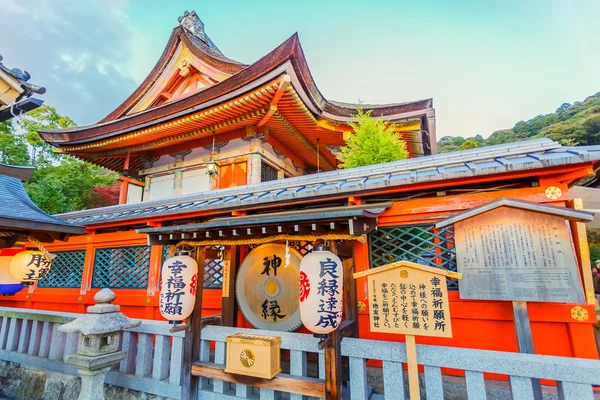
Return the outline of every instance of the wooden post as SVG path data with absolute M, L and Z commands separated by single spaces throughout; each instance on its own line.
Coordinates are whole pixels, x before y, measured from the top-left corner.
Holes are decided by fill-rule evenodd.
M 127 200 L 128 181 L 124 179 L 121 179 L 120 186 L 119 200 L 119 204 L 126 204 Z M 130 160 L 130 154 L 129 151 L 126 155 L 124 163 L 123 172 L 123 176 L 128 176 L 128 172 Z
M 356 337 L 358 332 L 358 312 L 356 292 L 356 284 L 353 277 L 354 269 L 354 258 L 348 258 L 343 260 L 344 276 L 344 291 L 343 295 L 344 301 L 344 307 L 345 319 L 354 321 L 354 327 L 352 336 Z
M 596 305 L 596 298 L 594 290 L 591 268 L 591 263 L 588 243 L 585 223 L 581 222 L 571 222 L 570 224 L 573 235 L 575 251 L 578 256 L 581 268 L 580 273 L 584 287 L 585 299 L 587 304 Z M 582 199 L 577 198 L 569 201 L 568 203 L 569 207 L 578 210 L 583 210 L 583 204 Z
M 513 301 L 512 303 L 514 320 L 519 350 L 520 353 L 535 354 L 534 349 L 531 331 L 530 322 L 528 315 L 527 304 L 525 301 Z M 531 380 L 533 389 L 534 399 L 537 400 L 542 400 L 542 392 L 540 379 L 532 378 Z
M 420 400 L 420 395 L 419 376 L 417 359 L 415 335 L 405 335 L 406 352 L 407 358 L 408 378 L 409 386 L 410 400 Z
M 235 299 L 235 283 L 237 271 L 239 263 L 239 246 L 226 246 L 223 257 L 224 255 L 222 298 L 222 326 L 236 326 L 237 306 Z
M 340 349 L 341 337 L 339 334 L 339 330 L 335 330 L 329 334 L 329 337 L 327 345 L 325 349 L 325 378 L 326 400 L 340 400 L 342 393 L 342 383 L 341 360 L 341 347 Z
M 185 334 L 184 343 L 183 370 L 183 375 L 181 393 L 181 400 L 197 400 L 199 378 L 191 375 L 192 364 L 199 360 L 200 342 L 200 333 L 202 325 L 202 309 L 204 265 L 205 257 L 205 247 L 197 247 L 195 251 L 195 259 L 202 273 L 198 281 L 194 309 L 187 322 L 190 327 Z

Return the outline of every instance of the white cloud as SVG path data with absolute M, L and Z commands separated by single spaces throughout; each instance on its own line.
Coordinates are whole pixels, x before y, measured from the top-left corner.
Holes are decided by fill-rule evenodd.
M 81 125 L 94 123 L 105 116 L 135 89 L 136 84 L 130 72 L 133 33 L 128 24 L 127 1 L 105 1 L 97 0 L 85 1 L 71 0 L 60 2 L 49 0 L 30 0 L 26 2 L 14 0 L 0 1 L 0 13 L 2 17 L 4 34 L 0 36 L 0 50 L 4 58 L 3 63 L 10 68 L 19 68 L 31 72 L 31 82 L 47 87 L 47 93 L 41 97 L 46 103 L 57 107 L 59 112 L 69 116 Z

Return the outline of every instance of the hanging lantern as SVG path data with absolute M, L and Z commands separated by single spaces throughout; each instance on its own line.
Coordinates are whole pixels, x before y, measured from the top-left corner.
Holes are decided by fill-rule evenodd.
M 25 285 L 30 285 L 44 277 L 49 272 L 51 265 L 51 259 L 47 254 L 41 251 L 23 251 L 14 255 L 10 263 L 10 275 L 15 279 Z
M 21 282 L 15 279 L 14 279 L 10 273 L 10 264 L 13 257 L 12 253 L 9 256 L 5 249 L 0 255 L 0 295 L 6 296 L 7 295 L 13 295 L 22 290 L 25 287 L 19 283 Z
M 335 330 L 340 325 L 342 314 L 343 272 L 343 266 L 341 260 L 326 247 L 316 247 L 314 251 L 304 257 L 300 265 L 299 284 L 300 306 L 300 313 L 302 322 L 306 328 L 318 335 L 325 335 Z
M 161 282 L 160 301 L 159 308 L 162 316 L 174 324 L 178 324 L 192 313 L 194 307 L 197 287 L 203 281 L 198 282 L 198 265 L 195 260 L 191 257 L 187 251 L 176 252 L 174 257 L 167 259 L 162 266 Z

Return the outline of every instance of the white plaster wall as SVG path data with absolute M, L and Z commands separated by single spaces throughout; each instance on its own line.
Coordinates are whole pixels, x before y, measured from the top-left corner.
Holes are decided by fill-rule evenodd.
M 129 184 L 128 185 L 126 204 L 131 204 L 138 203 L 142 201 L 143 189 L 143 187 L 137 185 Z
M 166 198 L 173 196 L 174 175 L 172 174 L 167 175 L 152 177 L 150 189 L 150 201 L 154 200 Z
M 183 171 L 182 193 L 183 195 L 205 191 L 210 190 L 210 176 L 206 173 L 207 169 L 204 167 L 196 169 Z

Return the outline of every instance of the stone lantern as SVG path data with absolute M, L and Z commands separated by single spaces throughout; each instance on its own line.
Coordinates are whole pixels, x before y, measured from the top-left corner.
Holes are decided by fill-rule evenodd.
M 122 330 L 138 326 L 142 322 L 131 320 L 119 311 L 121 306 L 110 304 L 116 296 L 110 289 L 102 289 L 93 297 L 97 304 L 87 308 L 88 314 L 83 315 L 69 323 L 60 326 L 59 331 L 67 333 L 79 333 L 79 340 L 77 353 L 66 357 L 65 362 L 76 368 L 82 380 L 78 400 L 104 400 L 104 381 L 106 373 L 115 365 L 126 357 L 126 353 L 119 350 L 120 334 Z

